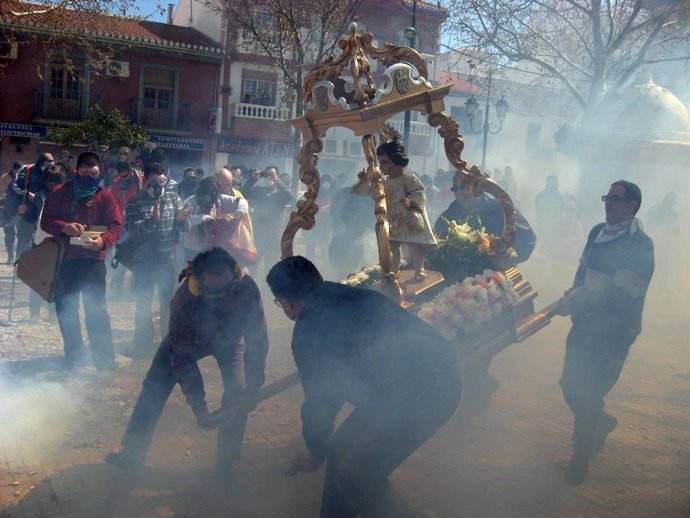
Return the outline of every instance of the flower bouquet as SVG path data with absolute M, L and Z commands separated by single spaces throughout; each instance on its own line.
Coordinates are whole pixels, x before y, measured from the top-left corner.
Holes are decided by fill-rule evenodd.
M 382 279 L 382 270 L 379 264 L 372 265 L 362 268 L 359 272 L 350 274 L 347 278 L 341 281 L 342 284 L 348 285 L 353 287 L 370 288 L 378 281 Z
M 466 338 L 477 334 L 492 321 L 501 317 L 505 309 L 513 305 L 517 300 L 517 294 L 512 285 L 503 273 L 486 269 L 483 273 L 467 278 L 444 289 L 431 300 L 421 305 L 417 312 L 417 316 L 434 327 L 448 340 L 454 340 Z
M 459 223 L 455 221 L 447 221 L 449 226 L 447 238 L 439 243 L 438 247 L 430 251 L 426 257 L 426 263 L 427 269 L 441 272 L 446 280 L 453 282 L 462 282 L 465 278 L 482 273 L 485 269 L 493 269 L 495 255 L 491 248 L 491 236 L 482 228 L 473 230 L 467 222 Z M 509 248 L 509 253 L 514 254 L 513 250 Z

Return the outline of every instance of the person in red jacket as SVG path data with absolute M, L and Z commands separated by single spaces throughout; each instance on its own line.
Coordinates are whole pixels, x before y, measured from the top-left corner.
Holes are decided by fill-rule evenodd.
M 84 152 L 78 156 L 75 179 L 54 191 L 47 198 L 41 219 L 41 228 L 48 233 L 70 241 L 58 273 L 55 295 L 56 311 L 64 343 L 66 369 L 73 368 L 84 362 L 85 352 L 79 316 L 79 295 L 83 296 L 85 318 L 94 364 L 99 371 L 113 370 L 116 366 L 114 355 L 111 324 L 106 305 L 106 273 L 104 261 L 107 249 L 117 243 L 123 228 L 123 221 L 120 209 L 114 196 L 100 185 L 100 159 L 96 153 Z M 95 227 L 106 228 L 102 233 L 86 238 L 81 234 Z
M 109 190 L 116 199 L 124 220 L 126 217 L 125 210 L 128 202 L 132 198 L 144 188 L 144 183 L 143 173 L 134 168 L 126 159 L 129 152 L 127 147 L 121 147 L 119 151 L 122 161 L 117 162 L 116 167 L 117 175 L 110 187 Z M 126 268 L 112 268 L 109 288 L 111 297 L 119 297 L 124 295 L 124 291 Z M 123 242 L 127 237 L 127 232 L 124 230 L 118 242 Z M 110 253 L 106 264 L 109 264 L 114 254 Z

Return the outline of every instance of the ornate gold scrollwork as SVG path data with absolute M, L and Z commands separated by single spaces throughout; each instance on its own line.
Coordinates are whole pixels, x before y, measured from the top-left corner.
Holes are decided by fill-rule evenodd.
M 281 237 L 281 258 L 293 256 L 294 237 L 299 229 L 309 230 L 315 226 L 315 215 L 320 210 L 316 202 L 320 187 L 320 177 L 317 167 L 318 158 L 317 154 L 323 150 L 323 142 L 319 139 L 310 139 L 303 144 L 298 155 L 298 161 L 300 165 L 299 176 L 300 180 L 307 188 L 303 198 L 296 203 L 297 210 L 290 213 L 289 221 Z
M 374 47 L 372 33 L 360 34 L 355 23 L 350 25 L 350 36 L 339 40 L 341 55 L 337 58 L 330 57 L 306 75 L 303 94 L 307 110 L 304 116 L 289 122 L 311 139 L 303 145 L 298 156 L 300 180 L 307 186 L 307 192 L 291 216 L 281 240 L 282 257 L 292 255 L 294 238 L 298 229 L 308 230 L 313 227 L 318 206 L 316 202 L 320 184 L 316 156 L 322 149 L 321 138 L 330 127 L 342 126 L 350 128 L 355 134 L 363 136 L 363 147 L 368 166 L 364 180 L 371 182 L 370 193 L 375 203 L 376 231 L 380 264 L 384 275 L 383 289 L 394 299 L 401 300 L 402 291 L 397 273 L 392 271 L 392 265 L 385 193 L 376 155 L 375 138 L 372 134 L 392 116 L 405 110 L 415 110 L 428 115 L 428 123 L 437 129 L 443 139 L 446 156 L 456 170 L 454 182 L 464 185 L 477 197 L 486 191 L 496 197 L 504 212 L 505 228 L 502 236 L 492 238 L 491 245 L 497 260 L 507 259 L 506 250 L 514 240 L 516 216 L 512 201 L 503 189 L 475 166 L 468 169 L 466 161 L 461 157 L 464 146 L 458 123 L 444 113 L 443 99 L 450 89 L 450 85 L 434 87 L 429 83 L 427 65 L 422 55 L 412 48 L 387 43 L 381 48 Z M 373 80 L 367 55 L 389 68 L 403 62 L 415 67 L 424 81 L 410 77 L 408 66 L 386 71 L 393 83 L 378 90 Z M 352 79 L 340 77 L 345 68 L 350 68 Z M 350 90 L 346 92 L 346 81 L 352 81 Z M 322 97 L 314 103 L 315 90 Z M 331 85 L 325 84 L 317 86 L 320 81 L 329 81 Z

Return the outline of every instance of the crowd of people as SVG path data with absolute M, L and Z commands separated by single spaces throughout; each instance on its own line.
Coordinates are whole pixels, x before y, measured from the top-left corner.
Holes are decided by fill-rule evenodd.
M 130 149 L 121 147 L 112 178 L 106 182 L 101 155 L 90 150 L 78 155 L 74 169 L 63 170 L 50 153 L 41 153 L 34 165 L 15 164 L 4 181 L 4 228 L 10 263 L 32 248 L 38 230 L 61 241 L 65 251 L 55 282 L 55 312 L 64 343 L 65 369 L 75 369 L 89 361 L 81 329 L 79 302 L 83 297 L 85 325 L 94 366 L 105 373 L 116 368 L 111 327 L 106 301 L 107 257 L 131 252 L 135 300 L 132 357 L 153 359 L 119 451 L 105 459 L 121 470 L 142 467 L 160 415 L 174 386 L 179 383 L 200 427 L 210 429 L 219 426 L 217 468 L 221 475 L 230 475 L 239 456 L 248 413 L 255 407 L 262 387 L 269 339 L 260 290 L 252 277 L 263 260 L 269 288 L 287 317 L 295 322 L 292 349 L 306 397 L 301 413 L 306 451 L 294 459 L 295 470 L 310 472 L 327 463 L 321 516 L 414 516 L 388 484 L 388 475 L 451 418 L 460 400 L 460 377 L 453 347 L 434 329 L 379 293 L 325 281 L 313 262 L 299 255 L 279 260 L 281 234 L 286 210 L 298 198 L 276 166 L 256 170 L 230 164 L 207 177 L 199 168 L 186 168 L 179 183 L 173 183 L 163 155 L 147 146 L 142 162 L 132 162 Z M 603 197 L 606 221 L 589 232 L 572 288 L 567 291 L 559 311 L 573 315 L 561 382 L 565 399 L 574 414 L 574 451 L 565 480 L 576 485 L 585 481 L 590 462 L 618 421 L 604 410 L 604 399 L 619 377 L 629 349 L 639 333 L 645 295 L 654 268 L 653 245 L 636 216 L 643 198 L 637 185 L 618 180 Z M 377 148 L 388 209 L 394 268 L 400 267 L 401 245 L 407 246 L 417 282 L 425 280 L 424 253 L 447 234 L 447 221 L 456 220 L 501 236 L 504 223 L 500 204 L 490 195 L 475 196 L 446 174 L 437 175 L 447 193 L 445 200 L 432 179 L 409 172 L 405 148 L 395 138 Z M 347 185 L 347 177 L 322 175 L 321 186 L 322 230 L 305 235 L 305 253 L 327 259 L 340 274 L 356 269 L 366 230 L 373 228 L 372 181 L 363 172 L 355 186 Z M 539 232 L 546 239 L 577 239 L 576 231 L 564 236 L 553 230 L 573 215 L 555 176 L 548 176 L 545 189 L 536 196 L 537 233 L 518 209 L 515 244 L 518 262 L 529 259 Z M 197 362 L 208 355 L 217 359 L 224 385 L 223 408 L 235 410 L 224 415 L 208 411 L 203 380 Z M 156 343 L 152 309 L 154 288 L 158 292 L 162 341 Z M 501 179 L 511 196 L 517 192 L 512 169 L 506 168 Z M 334 430 L 336 415 L 347 400 L 355 410 Z M 124 277 L 111 272 L 111 289 L 121 289 Z

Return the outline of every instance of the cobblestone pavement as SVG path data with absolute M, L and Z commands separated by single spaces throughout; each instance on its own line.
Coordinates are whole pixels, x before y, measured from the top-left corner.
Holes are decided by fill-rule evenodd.
M 568 321 L 560 318 L 523 343 L 512 346 L 495 357 L 490 372 L 500 383 L 488 407 L 479 412 L 469 397 L 451 422 L 408 460 L 391 479 L 416 509 L 433 511 L 442 518 L 583 517 L 591 518 L 690 517 L 690 416 L 687 409 L 690 384 L 688 304 L 671 304 L 653 292 L 649 300 L 644 332 L 633 347 L 623 375 L 607 400 L 607 410 L 617 416 L 620 424 L 592 464 L 588 481 L 576 488 L 564 485 L 561 479 L 570 454 L 571 417 L 558 386 Z M 14 327 L 0 327 L 0 518 L 57 517 L 311 518 L 317 516 L 323 472 L 286 478 L 280 471 L 296 449 L 302 449 L 299 420 L 302 391 L 296 387 L 262 404 L 250 418 L 244 452 L 234 482 L 222 484 L 212 476 L 215 453 L 215 433 L 199 429 L 178 388 L 174 393 L 159 424 L 145 470 L 136 475 L 122 473 L 103 462 L 104 455 L 118 446 L 149 362 L 138 359 L 105 378 L 89 368 L 67 376 L 57 369 L 62 348 L 56 323 L 27 324 L 27 290 L 18 284 L 13 311 Z M 291 324 L 268 302 L 271 343 L 267 372 L 269 382 L 294 370 L 289 348 Z M 117 351 L 126 347 L 132 335 L 132 301 L 110 301 Z M 221 382 L 213 361 L 202 361 L 212 409 L 220 402 Z M 6 321 L 12 270 L 0 266 L 0 319 Z M 564 286 L 545 278 L 537 306 L 546 305 Z M 525 276 L 533 282 L 541 273 L 534 267 Z

